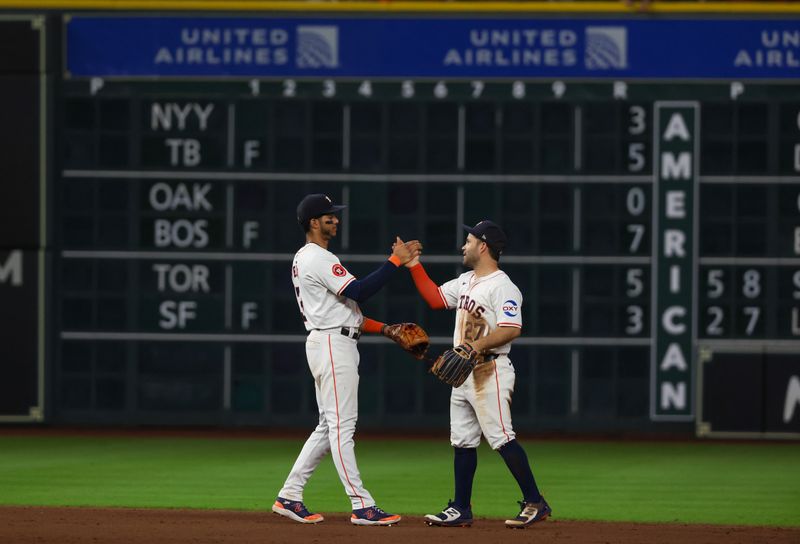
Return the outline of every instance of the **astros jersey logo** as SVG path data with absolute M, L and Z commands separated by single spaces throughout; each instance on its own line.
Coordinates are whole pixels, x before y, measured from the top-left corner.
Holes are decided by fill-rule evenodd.
M 516 317 L 518 313 L 518 305 L 516 301 L 509 299 L 503 303 L 502 309 L 504 314 L 509 317 Z
M 344 277 L 347 273 L 346 269 L 340 264 L 336 264 L 332 266 L 332 272 L 335 276 L 340 277 Z

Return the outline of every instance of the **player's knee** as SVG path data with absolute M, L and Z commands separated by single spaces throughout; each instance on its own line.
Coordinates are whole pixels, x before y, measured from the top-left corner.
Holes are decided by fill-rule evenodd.
M 480 444 L 480 439 L 476 440 L 462 439 L 455 439 L 451 438 L 451 447 L 458 449 L 473 449 L 477 448 Z
M 511 434 L 509 435 L 502 435 L 493 437 L 488 440 L 491 448 L 496 451 L 498 451 L 505 446 L 511 442 L 515 440 L 515 435 Z

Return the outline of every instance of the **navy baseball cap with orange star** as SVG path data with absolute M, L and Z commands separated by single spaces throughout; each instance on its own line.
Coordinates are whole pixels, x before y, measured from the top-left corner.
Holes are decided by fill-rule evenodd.
M 495 223 L 489 220 L 482 220 L 473 227 L 467 225 L 463 225 L 465 230 L 494 249 L 500 254 L 507 244 L 507 239 L 505 234 L 501 228 Z
M 323 194 L 309 194 L 297 205 L 297 218 L 299 223 L 303 225 L 312 219 L 324 215 L 333 214 L 347 207 L 344 205 L 334 205 L 331 199 L 327 196 Z

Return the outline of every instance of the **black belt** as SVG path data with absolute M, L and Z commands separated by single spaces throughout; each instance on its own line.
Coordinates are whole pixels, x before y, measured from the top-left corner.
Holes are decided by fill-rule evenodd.
M 342 327 L 340 331 L 342 335 L 357 340 L 361 337 L 361 329 L 354 327 Z
M 482 357 L 484 361 L 490 361 L 498 358 L 500 355 L 495 353 L 492 353 L 484 355 Z

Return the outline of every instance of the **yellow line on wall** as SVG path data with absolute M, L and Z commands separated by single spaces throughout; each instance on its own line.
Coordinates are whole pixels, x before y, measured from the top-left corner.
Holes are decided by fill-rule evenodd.
M 376 0 L 332 2 L 328 1 L 266 0 L 40 0 L 34 1 L 0 0 L 0 9 L 31 10 L 48 10 L 151 11 L 156 12 L 176 10 L 183 11 L 233 11 L 298 12 L 439 13 L 473 13 L 488 14 L 533 13 L 623 13 L 631 14 L 646 13 L 729 14 L 768 14 L 791 13 L 800 15 L 800 3 L 788 2 L 723 2 L 719 1 L 703 2 L 660 2 L 656 0 L 646 8 L 640 7 L 640 3 L 635 1 L 629 6 L 621 1 L 523 2 L 461 1 L 445 2 L 400 0 L 395 2 Z

